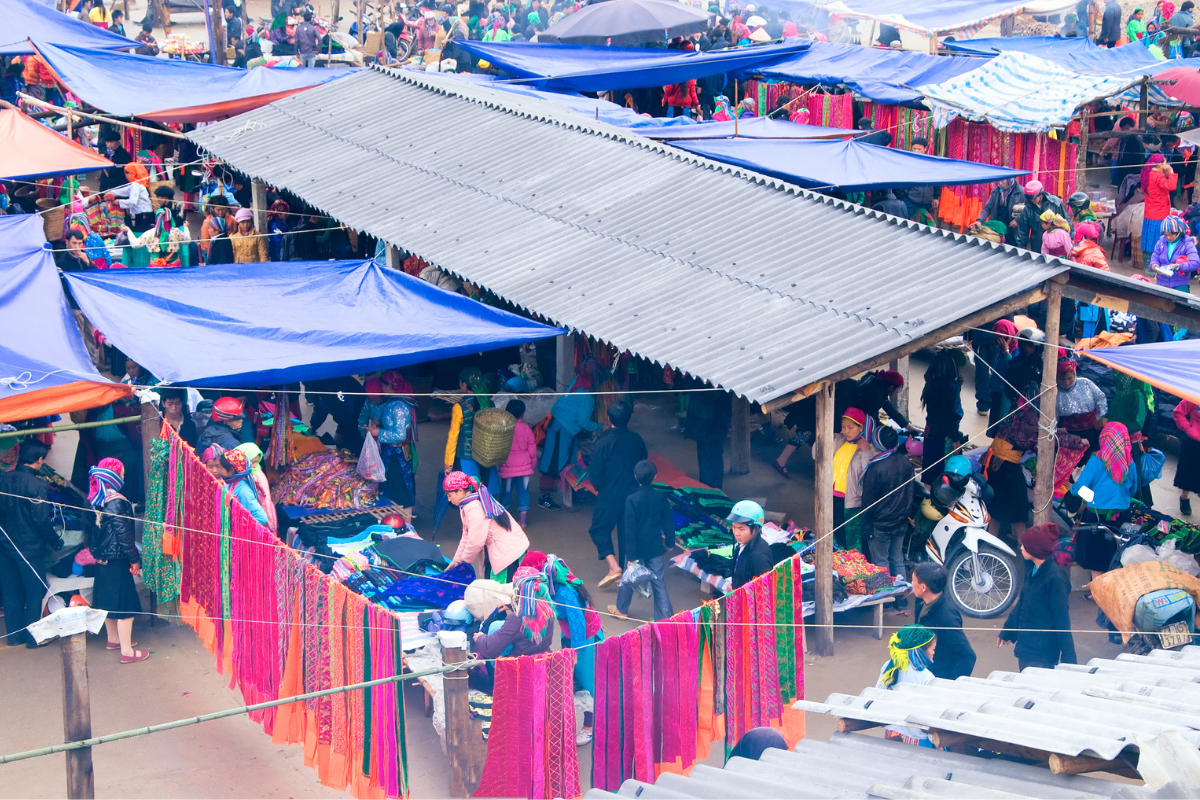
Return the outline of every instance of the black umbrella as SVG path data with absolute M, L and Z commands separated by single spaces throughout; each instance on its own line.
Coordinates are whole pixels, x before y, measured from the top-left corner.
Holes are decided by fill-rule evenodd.
M 709 12 L 667 0 L 609 0 L 584 7 L 538 34 L 538 41 L 574 44 L 624 46 L 663 41 L 667 39 L 706 31 L 709 24 Z

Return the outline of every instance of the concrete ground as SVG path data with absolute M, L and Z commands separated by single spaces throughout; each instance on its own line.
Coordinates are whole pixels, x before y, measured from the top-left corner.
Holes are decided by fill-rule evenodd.
M 257 726 L 241 716 L 99 746 L 94 753 L 97 797 L 323 797 L 340 795 L 319 785 L 315 773 L 304 767 L 299 749 L 275 747 Z M 154 627 L 139 619 L 134 636 L 154 657 L 141 664 L 121 666 L 99 637 L 90 637 L 89 654 L 94 735 L 106 734 L 242 705 L 190 628 L 160 622 Z M 0 733 L 0 755 L 62 742 L 60 649 L 53 645 L 34 651 L 23 648 L 0 649 L 0 705 L 5 711 Z M 837 615 L 836 656 L 806 658 L 806 698 L 822 699 L 834 692 L 856 693 L 874 682 L 886 657 L 885 643 L 872 638 L 870 609 Z M 785 512 L 803 526 L 812 524 L 812 460 L 805 449 L 791 459 L 792 480 L 786 481 L 768 467 L 781 445 L 766 443 L 755 433 L 750 474 L 726 477 L 725 490 L 733 497 L 766 497 L 766 508 Z M 601 608 L 614 601 L 615 592 L 594 588 L 605 571 L 587 534 L 591 508 L 585 502 L 570 512 L 532 509 L 528 531 L 533 548 L 560 554 L 587 583 Z M 423 717 L 419 690 L 406 689 L 411 790 L 415 798 L 447 796 L 448 762 L 428 720 Z M 639 396 L 632 427 L 644 437 L 651 452 L 667 456 L 689 474 L 696 475 L 695 448 L 675 430 L 674 399 L 666 394 Z M 0 765 L 0 798 L 65 796 L 64 756 L 58 755 Z M 1076 569 L 1072 611 L 1079 658 L 1112 657 L 1118 650 L 1095 625 L 1095 607 L 1082 596 L 1083 573 Z M 1003 620 L 967 620 L 968 634 L 979 656 L 975 674 L 1017 668 L 1010 648 L 996 649 L 996 632 Z M 698 582 L 678 569 L 668 569 L 667 585 L 676 609 L 696 607 L 702 600 Z M 422 424 L 420 454 L 423 465 L 437 464 L 448 426 L 443 421 Z M 417 530 L 427 534 L 434 494 L 429 469 L 418 475 Z M 1164 475 L 1154 486 L 1158 508 L 1177 512 L 1177 493 L 1171 486 L 1176 460 L 1168 455 Z M 449 514 L 437 539 L 445 554 L 452 553 L 461 532 L 456 514 Z M 60 434 L 51 461 L 60 470 L 72 463 L 75 434 Z M 963 429 L 973 435 L 982 434 L 983 418 L 975 416 L 969 369 L 963 399 L 968 412 Z M 808 736 L 826 740 L 833 731 L 833 719 L 809 715 Z M 924 364 L 913 359 L 913 416 L 920 422 L 919 395 Z M 605 628 L 611 635 L 623 632 L 634 624 L 606 617 Z M 589 750 L 579 750 L 585 788 L 590 771 Z M 650 602 L 638 599 L 632 609 L 634 615 L 649 616 Z M 884 625 L 894 628 L 912 619 L 888 614 Z

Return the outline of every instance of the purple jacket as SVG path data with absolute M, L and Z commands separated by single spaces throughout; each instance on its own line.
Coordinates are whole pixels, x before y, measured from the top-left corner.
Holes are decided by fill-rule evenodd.
M 1168 257 L 1168 242 L 1165 236 L 1161 236 L 1155 246 L 1151 259 L 1151 266 L 1156 267 L 1170 264 L 1174 266 L 1176 261 L 1181 258 L 1186 258 L 1186 263 L 1179 265 L 1171 276 L 1157 274 L 1157 285 L 1174 288 L 1188 285 L 1191 277 L 1195 274 L 1200 266 L 1200 258 L 1193 237 L 1185 234 L 1181 236 L 1182 242 L 1176 245 L 1173 255 Z

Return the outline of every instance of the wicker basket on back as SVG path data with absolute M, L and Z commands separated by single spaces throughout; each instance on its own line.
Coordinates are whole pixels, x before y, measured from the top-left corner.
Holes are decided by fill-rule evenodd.
M 46 198 L 37 200 L 36 204 L 42 217 L 45 237 L 49 243 L 64 240 L 64 225 L 67 206 L 59 204 L 57 200 Z
M 487 408 L 474 413 L 471 446 L 471 458 L 482 467 L 491 467 L 499 465 L 507 459 L 512 446 L 516 420 L 509 412 L 498 408 Z

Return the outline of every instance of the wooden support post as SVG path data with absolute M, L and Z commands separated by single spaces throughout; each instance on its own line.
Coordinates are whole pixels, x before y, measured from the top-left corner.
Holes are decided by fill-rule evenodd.
M 1061 298 L 1061 284 L 1051 281 L 1048 287 L 1046 306 L 1045 344 L 1042 361 L 1043 374 L 1039 392 L 1040 398 L 1038 404 L 1040 409 L 1036 480 L 1034 492 L 1034 524 L 1042 524 L 1050 519 L 1050 502 L 1053 492 L 1053 480 L 1056 443 L 1053 429 L 1056 419 L 1057 381 L 1056 382 Z
M 1142 79 L 1140 86 L 1139 112 L 1139 117 L 1138 128 L 1146 128 L 1148 124 L 1149 108 L 1149 96 L 1148 91 L 1150 78 L 1147 76 Z
M 333 33 L 337 28 L 337 23 L 340 16 L 340 0 L 333 0 L 328 35 L 329 44 L 328 47 L 328 55 L 331 61 L 333 42 Z
M 470 716 L 468 678 L 466 670 L 444 673 L 446 729 L 446 743 L 450 761 L 449 796 L 457 798 L 471 797 L 479 785 L 487 751 L 479 721 Z M 462 648 L 442 647 L 443 660 L 447 664 L 461 663 L 469 658 Z
M 814 530 L 816 538 L 815 578 L 816 590 L 816 620 L 815 653 L 824 656 L 832 656 L 834 651 L 832 595 L 833 511 L 832 495 L 833 477 L 832 473 L 834 421 L 834 385 L 826 381 L 816 392 L 816 431 L 813 455 L 815 466 L 815 521 Z
M 152 0 L 158 10 L 159 19 L 166 35 L 170 37 L 172 24 L 168 0 Z
M 219 65 L 227 65 L 226 51 L 227 47 L 227 41 L 225 31 L 224 6 L 222 0 L 207 0 L 207 4 L 211 9 L 211 26 L 210 55 L 213 63 Z
M 363 6 L 366 0 L 355 0 L 355 3 L 357 11 L 357 21 L 356 25 L 357 39 L 358 43 L 361 47 L 364 41 L 363 18 Z
M 403 260 L 401 257 L 401 250 L 394 245 L 388 244 L 385 250 L 385 265 L 390 268 L 398 270 L 402 269 Z
M 1141 777 L 1138 773 L 1130 768 L 1123 760 L 1107 760 L 1093 757 L 1081 756 L 1070 756 L 1059 754 L 1051 754 L 1048 759 L 1049 770 L 1054 774 L 1081 774 L 1101 771 L 1130 776 L 1137 778 Z
M 910 402 L 910 356 L 903 356 L 889 362 L 889 369 L 898 372 L 904 380 L 904 386 L 896 393 L 895 406 L 897 410 L 907 418 L 911 419 Z
M 1087 105 L 1082 109 L 1080 117 L 1080 138 L 1077 148 L 1077 155 L 1075 168 L 1076 172 L 1076 180 L 1075 185 L 1077 191 L 1087 191 L 1087 153 L 1090 134 L 1089 130 L 1091 121 L 1091 106 Z
M 881 723 L 873 722 L 866 720 L 861 720 L 842 717 L 837 719 L 836 727 L 838 732 L 845 733 L 871 729 L 879 727 Z
M 751 434 L 749 401 L 742 397 L 735 395 L 732 402 L 730 474 L 737 475 L 747 474 L 750 470 L 750 440 Z
M 252 207 L 256 231 L 260 234 L 265 233 L 267 229 L 267 210 L 265 185 L 258 177 L 252 180 Z
M 86 631 L 60 639 L 62 656 L 63 686 L 64 741 L 70 742 L 88 739 L 92 737 L 86 651 Z M 67 797 L 71 800 L 91 800 L 95 796 L 91 747 L 66 751 L 66 765 Z
M 556 392 L 566 392 L 574 377 L 575 334 L 568 333 L 556 338 Z

